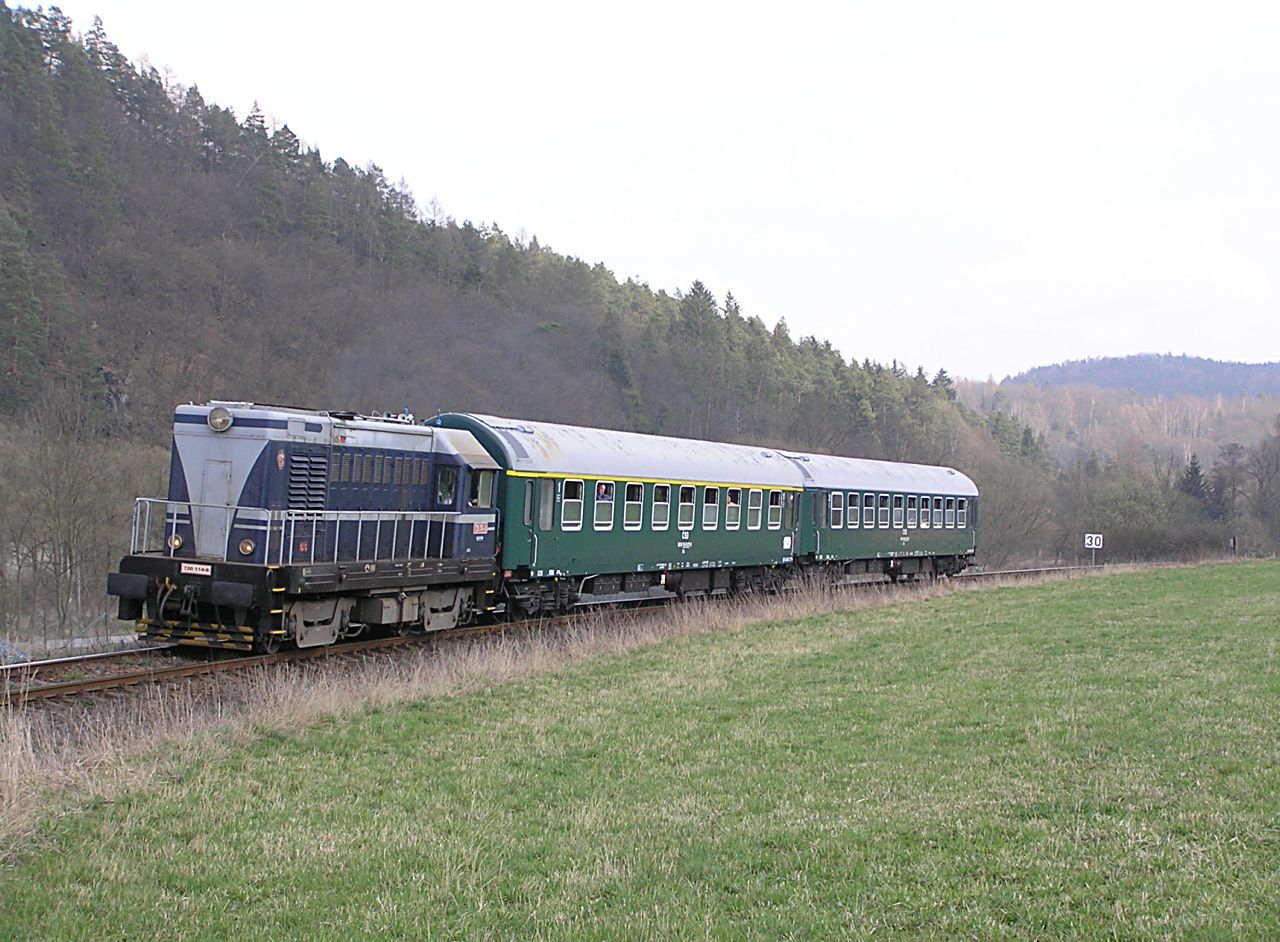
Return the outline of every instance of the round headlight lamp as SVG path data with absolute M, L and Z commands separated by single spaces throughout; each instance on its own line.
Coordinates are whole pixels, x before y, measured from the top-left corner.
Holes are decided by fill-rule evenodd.
M 255 548 L 255 544 L 253 540 L 249 539 L 243 539 L 239 545 L 239 549 L 242 555 L 248 556 L 252 554 Z
M 230 428 L 233 422 L 233 418 L 229 410 L 223 407 L 216 407 L 209 412 L 207 420 L 209 427 L 216 432 L 223 432 Z
M 173 550 L 179 550 L 183 544 L 183 539 L 181 535 L 175 533 L 167 539 L 167 545 Z

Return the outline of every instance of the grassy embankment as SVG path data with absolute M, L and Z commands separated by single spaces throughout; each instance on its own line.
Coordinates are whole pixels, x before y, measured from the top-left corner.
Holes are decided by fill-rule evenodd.
M 0 937 L 446 938 L 827 937 L 893 934 L 965 937 L 1280 937 L 1280 565 L 1260 563 L 1118 575 L 1032 587 L 973 592 L 674 641 L 468 693 L 323 722 L 300 734 L 269 733 L 214 758 L 191 760 L 177 777 L 49 824 L 38 843 L 0 872 Z

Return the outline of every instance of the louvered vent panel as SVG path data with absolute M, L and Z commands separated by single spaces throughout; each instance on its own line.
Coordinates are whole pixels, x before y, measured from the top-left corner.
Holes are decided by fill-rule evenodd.
M 325 454 L 310 454 L 295 452 L 291 457 L 290 468 L 288 503 L 289 509 L 310 510 L 325 510 L 328 463 Z

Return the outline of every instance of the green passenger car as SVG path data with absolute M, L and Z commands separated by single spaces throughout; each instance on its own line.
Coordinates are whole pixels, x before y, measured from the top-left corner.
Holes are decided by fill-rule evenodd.
M 502 469 L 499 481 L 501 601 L 515 615 L 583 605 L 776 588 L 794 573 L 820 565 L 834 579 L 958 572 L 973 555 L 977 492 L 970 480 L 951 469 L 789 453 L 773 449 L 448 412 L 430 419 L 429 425 L 469 430 Z M 854 494 L 889 500 L 886 526 L 850 527 L 836 508 Z M 944 526 L 922 528 L 905 525 L 908 496 L 942 500 Z M 964 524 L 945 525 L 947 501 L 964 500 Z M 904 526 L 895 527 L 894 504 L 901 497 Z

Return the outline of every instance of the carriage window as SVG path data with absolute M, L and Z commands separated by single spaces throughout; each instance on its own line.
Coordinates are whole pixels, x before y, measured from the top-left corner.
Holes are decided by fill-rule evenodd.
M 625 494 L 624 517 L 624 530 L 637 530 L 641 528 L 643 520 L 643 505 L 644 489 L 641 483 L 626 483 L 624 487 Z
M 768 515 L 768 529 L 780 529 L 782 521 L 782 491 L 772 490 L 769 492 Z
M 875 495 L 872 493 L 865 493 L 862 498 L 863 504 L 862 524 L 864 528 L 873 528 L 875 525 Z
M 831 528 L 839 529 L 843 527 L 844 503 L 844 494 L 837 492 L 830 494 L 830 524 Z
M 859 503 L 859 494 L 851 492 L 847 494 L 847 526 L 850 528 L 858 528 L 860 516 Z
M 614 524 L 614 482 L 601 481 L 597 483 L 595 492 L 594 515 L 594 527 L 598 530 L 611 530 Z
M 719 512 L 719 487 L 704 487 L 702 526 L 704 530 L 713 530 L 717 528 Z
M 886 494 L 879 494 L 879 528 L 888 528 L 890 523 L 890 497 Z
M 566 480 L 564 484 L 561 514 L 561 525 L 563 530 L 570 531 L 580 530 L 582 525 L 584 482 L 580 480 Z
M 727 530 L 736 530 L 740 527 L 741 513 L 741 488 L 728 488 L 727 493 L 725 512 L 725 525 Z
M 957 526 L 960 528 L 967 528 L 967 499 L 963 498 L 959 498 L 957 502 Z
M 945 526 L 948 528 L 955 528 L 955 498 L 947 497 L 945 504 Z
M 679 492 L 678 527 L 682 530 L 688 530 L 693 528 L 695 517 L 695 508 L 696 488 L 692 486 L 681 486 Z
M 786 528 L 793 530 L 798 526 L 799 500 L 798 495 L 788 494 L 784 495 L 784 502 L 786 518 Z
M 747 525 L 750 530 L 760 530 L 762 515 L 763 495 L 761 490 L 751 489 L 748 495 L 748 508 Z
M 914 494 L 907 497 L 907 503 L 906 524 L 907 528 L 916 528 L 918 521 L 917 498 Z
M 548 531 L 552 529 L 555 500 L 555 482 L 550 479 L 545 479 L 540 482 L 539 491 L 539 530 Z
M 922 528 L 930 528 L 930 498 L 927 496 L 921 496 L 919 499 L 920 503 L 919 526 Z
M 900 530 L 903 526 L 903 495 L 893 495 L 893 527 Z
M 666 530 L 669 525 L 670 499 L 670 485 L 664 484 L 655 484 L 653 490 L 653 505 L 651 523 L 653 530 Z
M 457 480 L 457 472 L 455 468 L 446 467 L 438 469 L 436 477 L 436 502 L 440 505 L 452 506 L 455 500 Z
M 470 476 L 469 506 L 486 508 L 492 506 L 492 495 L 494 475 L 494 471 L 490 470 L 473 471 Z
M 524 499 L 523 522 L 526 526 L 531 526 L 533 518 L 534 482 L 531 480 L 526 480 L 524 490 Z
M 940 497 L 933 497 L 933 528 L 943 528 L 943 499 Z

